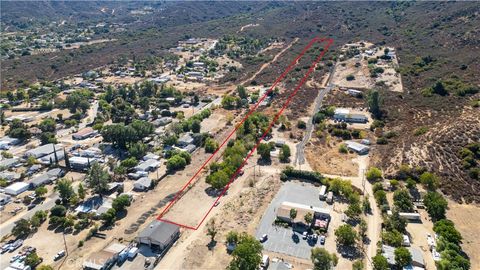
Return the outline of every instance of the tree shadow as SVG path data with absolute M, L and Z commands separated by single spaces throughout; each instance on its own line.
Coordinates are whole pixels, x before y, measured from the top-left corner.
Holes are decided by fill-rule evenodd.
M 257 160 L 257 164 L 261 166 L 270 166 L 272 164 L 272 160 L 270 159 L 267 160 L 260 158 Z
M 209 250 L 213 250 L 216 245 L 217 245 L 217 241 L 215 240 L 211 241 L 207 244 L 207 246 Z

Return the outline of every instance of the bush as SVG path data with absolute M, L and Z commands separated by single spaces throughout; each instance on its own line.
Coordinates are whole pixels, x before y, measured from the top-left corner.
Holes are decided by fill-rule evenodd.
M 346 145 L 347 144 L 341 143 L 343 144 L 340 144 L 339 148 L 339 152 L 342 153 L 346 154 L 347 152 L 348 154 L 348 149 Z
M 284 179 L 286 180 L 289 178 L 296 178 L 308 180 L 320 183 L 324 182 L 324 178 L 320 173 L 316 172 L 309 171 L 297 170 L 293 169 L 293 167 L 289 166 L 281 172 L 288 178 Z
M 346 76 L 346 80 L 349 81 L 355 80 L 355 76 L 352 74 L 350 74 Z
M 414 132 L 414 136 L 419 136 L 424 134 L 428 132 L 428 128 L 426 127 L 419 127 L 421 128 L 417 128 Z
M 375 167 L 370 167 L 366 174 L 367 180 L 370 181 L 377 181 L 382 179 L 382 171 L 379 169 Z

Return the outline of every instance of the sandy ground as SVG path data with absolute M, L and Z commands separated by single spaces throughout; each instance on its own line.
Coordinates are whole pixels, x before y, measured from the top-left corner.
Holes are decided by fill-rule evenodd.
M 337 63 L 332 81 L 332 83 L 341 87 L 355 88 L 370 89 L 374 84 L 374 80 L 370 77 L 370 73 L 367 66 L 368 65 L 367 60 L 354 58 L 352 58 L 342 62 Z M 354 75 L 355 79 L 347 82 L 346 77 L 351 74 Z M 355 67 L 355 63 L 359 62 L 362 65 L 359 67 Z
M 340 153 L 338 149 L 340 144 L 343 142 L 339 141 L 332 141 L 335 139 L 332 138 L 331 146 L 326 146 L 318 143 L 317 139 L 312 139 L 307 145 L 305 151 L 306 159 L 313 169 L 321 173 L 328 174 L 334 174 L 344 176 L 357 176 L 358 170 L 358 165 L 351 160 L 358 155 L 349 153 L 345 154 Z
M 230 262 L 231 258 L 226 252 L 224 244 L 226 234 L 231 230 L 235 230 L 241 232 L 245 231 L 250 234 L 254 234 L 255 228 L 268 204 L 280 187 L 280 183 L 278 174 L 274 176 L 268 173 L 264 170 L 260 179 L 254 187 L 250 187 L 248 181 L 249 177 L 245 177 L 247 173 L 236 181 L 228 195 L 222 199 L 222 203 L 217 207 L 215 207 L 207 219 L 197 231 L 185 231 L 175 246 L 171 248 L 164 258 L 159 264 L 156 269 L 224 269 L 226 265 Z M 206 225 L 210 219 L 215 219 L 219 231 L 216 237 L 217 244 L 212 251 L 208 249 L 209 238 L 206 234 Z
M 332 82 L 333 83 L 341 87 L 363 89 L 370 89 L 378 82 L 384 82 L 386 86 L 388 86 L 391 91 L 399 92 L 403 92 L 403 86 L 400 74 L 395 70 L 399 66 L 397 57 L 393 58 L 391 62 L 386 62 L 380 59 L 377 64 L 374 65 L 377 67 L 382 67 L 385 71 L 381 74 L 379 74 L 377 78 L 370 77 L 370 72 L 368 66 L 368 61 L 365 59 L 365 54 L 361 54 L 360 58 L 352 58 L 336 63 L 335 73 Z M 375 58 L 384 54 L 384 47 L 379 47 L 377 51 L 372 56 L 366 56 L 368 58 Z M 346 80 L 346 78 L 349 74 L 354 75 L 355 79 L 350 81 Z M 357 62 L 360 66 L 356 67 Z M 394 50 L 394 48 L 389 48 L 390 50 Z M 372 45 L 370 43 L 367 47 Z
M 467 254 L 470 258 L 471 264 L 471 269 L 480 269 L 480 256 L 478 252 L 480 249 L 480 240 L 478 236 L 479 231 L 478 227 L 480 223 L 480 208 L 478 205 L 468 204 L 459 204 L 453 201 L 449 200 L 449 209 L 447 212 L 447 218 L 452 220 L 455 224 L 456 229 L 460 231 L 464 240 L 462 246 L 463 249 Z
M 108 76 L 104 78 L 104 83 L 109 84 L 134 84 L 143 80 L 145 78 L 140 77 L 124 76 L 126 77 L 116 76 Z

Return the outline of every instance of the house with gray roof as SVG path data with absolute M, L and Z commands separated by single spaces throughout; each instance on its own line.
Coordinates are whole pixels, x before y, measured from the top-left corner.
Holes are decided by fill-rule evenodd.
M 40 158 L 51 154 L 55 151 L 58 151 L 62 149 L 62 146 L 59 144 L 55 145 L 51 143 L 50 144 L 46 144 L 30 150 L 26 151 L 24 155 L 26 157 L 32 156 L 36 158 Z
M 179 237 L 180 233 L 179 226 L 161 221 L 157 220 L 154 220 L 144 229 L 139 233 L 135 239 L 137 243 L 144 244 L 151 246 L 156 246 L 163 250 L 168 249 Z

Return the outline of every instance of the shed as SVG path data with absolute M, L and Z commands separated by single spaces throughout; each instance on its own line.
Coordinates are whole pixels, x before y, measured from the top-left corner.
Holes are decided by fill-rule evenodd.
M 5 193 L 14 196 L 16 196 L 28 190 L 29 188 L 29 184 L 22 182 L 16 182 L 5 188 Z
M 363 144 L 358 143 L 353 141 L 347 141 L 346 143 L 348 149 L 354 151 L 359 154 L 362 155 L 367 154 L 369 151 L 369 147 Z
M 152 184 L 152 180 L 148 177 L 142 177 L 134 182 L 134 189 L 137 190 L 144 191 L 149 190 Z
M 150 246 L 154 245 L 159 247 L 161 250 L 168 249 L 178 238 L 180 234 L 179 226 L 169 223 L 157 220 L 154 220 L 144 229 L 136 236 L 136 241 L 141 244 L 145 244 Z

